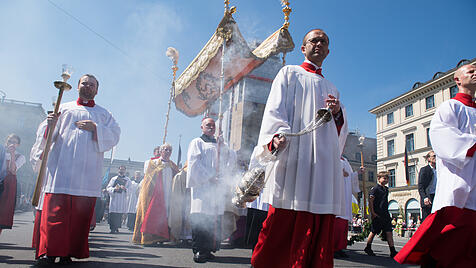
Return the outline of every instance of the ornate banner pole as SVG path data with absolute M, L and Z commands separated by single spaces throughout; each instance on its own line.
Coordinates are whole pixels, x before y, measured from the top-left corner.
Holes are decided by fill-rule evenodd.
M 282 28 L 287 29 L 288 29 L 290 24 L 289 21 L 289 16 L 292 11 L 292 9 L 288 6 L 290 5 L 289 0 L 281 0 L 282 5 L 283 7 L 282 11 L 284 14 L 284 18 L 285 20 L 283 24 Z M 283 52 L 282 59 L 283 67 L 286 63 L 286 58 L 285 60 L 286 54 L 286 52 Z
M 220 82 L 219 101 L 218 126 L 218 134 L 216 134 L 218 138 L 217 147 L 217 175 L 220 171 L 220 158 L 221 140 L 222 130 L 223 110 L 222 112 L 223 99 L 222 97 L 224 89 L 225 83 L 225 75 L 224 71 L 225 65 L 225 60 L 226 42 L 230 39 L 232 34 L 230 29 L 227 29 L 224 27 L 217 29 L 217 34 L 223 38 L 222 46 L 221 67 L 221 73 L 220 77 L 221 83 Z M 232 14 L 236 11 L 235 7 L 229 8 L 229 0 L 225 0 L 225 15 Z
M 166 115 L 166 120 L 164 130 L 163 145 L 166 141 L 167 131 L 168 124 L 172 100 L 175 94 L 175 85 L 176 73 L 178 69 L 177 64 L 179 56 L 179 52 L 174 48 L 172 47 L 168 47 L 166 51 L 166 56 L 168 57 L 172 60 L 173 64 L 172 68 L 173 74 L 172 86 L 170 90 L 170 95 L 168 103 L 168 109 Z
M 49 151 L 51 146 L 52 140 L 53 135 L 56 124 L 56 122 L 49 127 L 48 128 L 46 142 L 46 144 L 42 155 L 42 159 L 38 176 L 36 182 L 35 188 L 32 199 L 32 205 L 37 207 L 39 200 L 40 196 L 44 178 L 46 174 L 46 170 L 48 159 Z M 54 110 L 54 114 L 58 114 L 60 104 L 63 96 L 63 92 L 72 89 L 71 85 L 66 82 L 71 77 L 72 71 L 71 66 L 64 64 L 62 70 L 62 75 L 63 81 L 55 81 L 54 86 L 59 89 L 58 95 L 55 104 Z

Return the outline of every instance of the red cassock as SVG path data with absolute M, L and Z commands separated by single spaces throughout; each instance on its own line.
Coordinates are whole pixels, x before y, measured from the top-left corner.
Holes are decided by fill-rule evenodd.
M 36 251 L 35 256 L 39 255 L 38 254 L 40 237 L 40 232 L 41 214 L 41 210 L 37 210 L 35 216 L 34 226 L 32 238 L 32 249 L 33 247 Z
M 45 254 L 52 257 L 72 257 L 80 259 L 89 257 L 89 251 L 88 238 L 91 219 L 93 214 L 96 197 L 75 196 L 64 194 L 59 194 L 45 193 L 43 209 L 41 214 L 40 239 L 36 258 Z
M 344 219 L 336 217 L 335 223 L 334 226 L 334 250 L 337 251 L 342 250 L 347 248 L 347 244 L 348 226 L 348 221 Z
M 430 256 L 437 261 L 439 267 L 476 267 L 476 211 L 464 208 L 463 209 L 452 206 L 445 207 L 429 215 L 420 226 L 412 237 L 393 259 L 400 263 L 420 264 L 425 262 L 426 256 Z
M 251 263 L 256 268 L 286 268 L 333 267 L 333 236 L 335 216 L 328 214 L 315 214 L 303 211 L 296 211 L 271 207 L 270 205 L 267 218 L 263 224 L 263 229 L 259 235 L 258 242 L 253 252 Z
M 16 200 L 17 182 L 16 175 L 8 174 L 4 179 L 4 189 L 0 196 L 0 229 L 12 229 L 13 223 L 13 218 Z
M 143 233 L 156 235 L 163 238 L 167 240 L 170 238 L 168 228 L 167 214 L 165 204 L 163 184 L 163 179 L 162 172 L 159 172 L 156 184 L 154 188 L 154 192 L 143 221 L 141 227 L 140 231 Z

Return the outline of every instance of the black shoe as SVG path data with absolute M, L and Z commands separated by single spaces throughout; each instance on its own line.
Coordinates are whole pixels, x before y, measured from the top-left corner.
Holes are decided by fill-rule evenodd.
M 372 256 L 376 256 L 376 255 L 370 247 L 366 247 L 364 250 L 365 253 L 367 253 L 367 255 Z
M 68 265 L 73 263 L 72 259 L 69 257 L 60 257 L 60 260 L 58 264 L 64 265 Z
M 391 250 L 390 255 L 391 258 L 393 258 L 399 253 L 395 250 Z
M 202 253 L 200 252 L 196 252 L 198 253 L 194 253 L 194 257 L 193 258 L 194 262 L 199 263 L 203 263 L 207 262 L 208 259 L 207 254 Z
M 205 255 L 207 258 L 207 260 L 214 260 L 215 259 L 215 255 L 210 252 L 206 253 Z
M 342 250 L 338 250 L 340 251 L 336 251 L 334 254 L 334 258 L 349 258 L 348 254 L 347 254 Z
M 156 243 L 153 243 L 149 244 L 143 244 L 143 247 L 158 247 L 158 244 Z
M 54 257 L 48 257 L 44 255 L 42 256 L 36 260 L 35 265 L 36 266 L 42 267 L 51 265 L 55 263 L 56 258 Z

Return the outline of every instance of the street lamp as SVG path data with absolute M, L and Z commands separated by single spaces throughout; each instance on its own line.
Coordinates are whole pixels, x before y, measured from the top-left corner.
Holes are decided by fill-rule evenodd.
M 366 219 L 367 217 L 367 196 L 366 185 L 365 181 L 364 174 L 362 174 L 362 178 L 363 196 L 363 218 Z M 360 150 L 361 165 L 361 169 L 364 168 L 364 165 L 363 150 L 365 138 L 363 134 L 358 138 L 359 142 L 358 146 Z

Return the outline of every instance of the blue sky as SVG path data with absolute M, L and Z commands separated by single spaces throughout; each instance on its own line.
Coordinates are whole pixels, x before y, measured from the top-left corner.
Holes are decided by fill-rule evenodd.
M 75 86 L 80 75 L 86 73 L 95 74 L 101 82 L 96 102 L 109 109 L 121 125 L 122 133 L 115 157 L 122 159 L 144 160 L 150 157 L 153 147 L 162 142 L 171 76 L 171 62 L 165 55 L 166 48 L 173 45 L 180 53 L 178 75 L 184 70 L 212 35 L 223 15 L 223 0 L 198 1 L 194 0 L 171 1 L 148 0 L 117 0 L 113 1 L 73 0 L 2 0 L 0 4 L 0 90 L 6 92 L 8 98 L 42 103 L 45 110 L 50 110 L 52 97 L 57 94 L 51 83 L 60 78 L 61 65 L 68 62 L 75 70 L 71 82 Z M 341 91 L 341 99 L 348 110 L 350 128 L 359 130 L 368 136 L 375 136 L 375 118 L 368 110 L 409 90 L 415 82 L 430 80 L 435 72 L 451 69 L 463 58 L 471 59 L 476 57 L 476 41 L 474 15 L 476 0 L 444 1 L 440 0 L 400 1 L 378 0 L 359 1 L 291 0 L 290 32 L 297 47 L 287 57 L 287 64 L 300 64 L 303 58 L 299 48 L 303 34 L 313 28 L 323 28 L 330 37 L 330 53 L 323 65 L 323 73 Z M 243 35 L 248 41 L 262 40 L 281 26 L 284 20 L 279 0 L 231 0 L 230 4 L 238 7 L 234 17 Z M 174 146 L 173 159 L 177 157 L 178 135 L 182 135 L 182 150 L 186 148 L 191 139 L 200 135 L 200 118 L 189 118 L 177 111 L 173 105 L 168 132 L 168 142 Z M 75 90 L 65 93 L 64 101 L 77 99 Z M 79 22 L 67 15 L 55 5 L 76 18 Z

